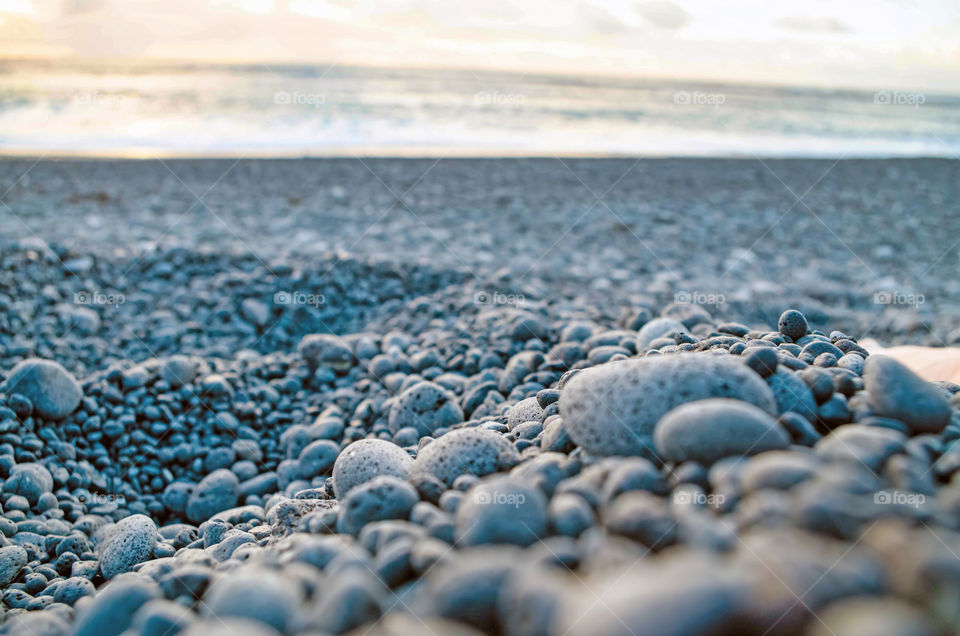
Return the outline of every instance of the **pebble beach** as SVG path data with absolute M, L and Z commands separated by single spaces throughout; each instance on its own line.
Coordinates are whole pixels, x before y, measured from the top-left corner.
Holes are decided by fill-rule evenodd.
M 453 634 L 656 634 L 939 635 L 960 628 L 960 385 L 926 381 L 889 356 L 871 355 L 863 342 L 941 346 L 960 343 L 960 185 L 957 162 L 945 159 L 341 159 L 1 160 L 0 262 L 0 634 L 42 636 L 219 636 Z

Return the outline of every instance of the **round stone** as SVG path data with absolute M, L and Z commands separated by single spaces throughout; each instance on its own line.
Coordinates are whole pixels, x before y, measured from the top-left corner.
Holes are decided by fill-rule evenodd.
M 743 355 L 745 364 L 752 369 L 759 375 L 764 378 L 776 372 L 778 361 L 778 355 L 776 349 L 768 347 L 756 347 L 747 350 Z
M 22 547 L 15 545 L 11 545 L 0 548 L 0 587 L 4 587 L 14 581 L 22 568 L 26 566 L 28 559 L 28 554 Z
M 97 553 L 104 578 L 109 579 L 121 573 L 130 571 L 135 565 L 151 558 L 158 538 L 158 529 L 151 518 L 138 514 L 122 519 L 113 526 L 97 548 Z
M 188 499 L 186 509 L 187 518 L 193 523 L 200 523 L 207 520 L 216 513 L 236 506 L 239 498 L 239 479 L 234 473 L 226 469 L 220 469 L 211 473 L 199 482 Z
M 4 393 L 18 393 L 28 398 L 32 403 L 36 414 L 46 419 L 55 420 L 63 419 L 77 408 L 83 396 L 81 386 L 67 370 L 57 362 L 35 358 L 31 358 L 18 363 L 11 371 L 5 382 Z
M 548 517 L 546 499 L 539 489 L 514 477 L 504 476 L 483 481 L 467 491 L 456 512 L 456 534 L 457 544 L 466 546 L 494 543 L 502 543 L 526 546 L 538 540 L 546 532 Z
M 685 334 L 689 333 L 684 324 L 671 318 L 661 317 L 652 320 L 644 325 L 639 331 L 637 335 L 638 346 L 641 352 L 646 350 L 654 340 L 668 335 L 672 333 L 677 332 Z
M 736 400 L 720 398 L 693 402 L 680 406 L 666 414 L 656 427 L 654 437 L 657 450 L 667 459 L 678 462 L 693 461 L 708 465 L 726 456 L 756 454 L 767 451 L 786 448 L 790 442 L 790 437 L 770 414 L 751 404 Z
M 507 426 L 510 431 L 525 422 L 532 421 L 540 422 L 543 415 L 543 409 L 540 405 L 536 396 L 534 396 L 520 401 L 507 411 Z
M 310 334 L 303 337 L 298 346 L 298 351 L 305 362 L 310 369 L 316 369 L 323 365 L 337 372 L 347 372 L 353 364 L 353 353 L 349 346 L 338 336 L 331 334 Z
M 180 355 L 176 355 L 166 359 L 160 369 L 160 377 L 168 383 L 171 387 L 178 388 L 185 384 L 193 381 L 197 374 L 197 365 L 195 361 L 187 356 Z
M 795 341 L 804 336 L 808 330 L 808 324 L 804 315 L 800 311 L 793 309 L 782 312 L 778 322 L 778 328 L 781 333 Z
M 513 467 L 519 460 L 519 456 L 514 445 L 500 434 L 490 430 L 474 428 L 467 428 L 451 431 L 430 443 L 420 451 L 412 469 L 412 474 L 430 474 L 443 482 L 450 487 L 456 478 L 465 474 L 481 477 L 492 473 L 505 471 Z
M 365 525 L 371 522 L 392 519 L 405 519 L 409 517 L 410 512 L 419 499 L 417 491 L 410 483 L 389 475 L 381 475 L 352 489 L 341 503 L 337 526 L 338 532 L 356 536 Z
M 581 371 L 569 381 L 560 398 L 560 410 L 565 428 L 573 440 L 586 450 L 597 455 L 640 455 L 647 451 L 655 425 L 667 412 L 684 403 L 711 398 L 731 398 L 748 402 L 773 415 L 777 413 L 776 402 L 770 389 L 760 377 L 736 358 L 711 354 L 690 353 L 639 358 L 609 363 Z
M 392 434 L 406 427 L 413 427 L 422 435 L 431 435 L 438 428 L 447 427 L 463 421 L 463 412 L 453 393 L 434 383 L 427 381 L 421 381 L 406 390 L 398 396 L 391 406 L 388 417 L 388 423 Z
M 895 430 L 879 426 L 866 426 L 858 424 L 846 424 L 835 429 L 815 444 L 815 453 L 828 460 L 846 461 L 864 465 L 879 474 L 884 464 L 888 458 L 903 451 L 907 436 Z
M 864 386 L 869 394 L 869 404 L 874 415 L 895 419 L 905 423 L 914 434 L 927 433 L 938 433 L 944 429 L 950 421 L 951 409 L 947 398 L 940 388 L 923 380 L 904 365 L 890 357 L 879 355 L 872 355 L 865 361 L 863 373 Z
M 777 371 L 765 379 L 775 398 L 777 406 L 777 414 L 779 415 L 789 412 L 796 412 L 812 422 L 816 417 L 817 412 L 816 403 L 813 394 L 805 382 L 798 376 L 796 372 L 780 366 Z
M 300 477 L 307 480 L 326 473 L 334 464 L 339 455 L 340 449 L 336 443 L 330 440 L 316 440 L 305 447 L 300 453 L 298 459 Z
M 36 504 L 41 496 L 52 491 L 54 483 L 53 478 L 46 467 L 38 463 L 15 464 L 10 470 L 10 474 L 3 484 L 3 494 L 19 495 L 25 498 L 31 506 Z
M 205 613 L 218 619 L 244 618 L 264 624 L 284 633 L 290 620 L 296 615 L 302 596 L 294 581 L 284 576 L 280 572 L 259 567 L 243 567 L 215 579 L 203 599 L 203 609 Z
M 392 442 L 378 439 L 362 439 L 349 445 L 337 456 L 333 469 L 333 486 L 335 495 L 339 499 L 344 498 L 350 490 L 377 477 L 387 475 L 406 480 L 414 461 L 407 452 Z

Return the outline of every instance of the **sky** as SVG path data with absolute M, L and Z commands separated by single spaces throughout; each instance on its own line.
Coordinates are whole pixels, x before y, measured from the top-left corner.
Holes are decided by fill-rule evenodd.
M 358 65 L 486 69 L 538 73 L 599 74 L 862 88 L 960 91 L 960 3 L 956 0 L 641 0 L 183 0 L 0 0 L 0 57 L 119 60 L 128 63 L 162 60 L 283 64 Z

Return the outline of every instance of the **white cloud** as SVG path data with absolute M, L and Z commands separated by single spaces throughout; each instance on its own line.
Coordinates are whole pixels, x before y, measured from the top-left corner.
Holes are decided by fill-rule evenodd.
M 913 7 L 865 0 L 806 0 L 802 6 L 783 0 L 522 0 L 165 0 L 0 0 L 0 55 L 133 57 L 274 63 L 287 62 L 491 68 L 535 72 L 612 73 L 737 80 L 843 84 L 899 85 L 905 77 L 952 86 L 960 85 L 960 3 L 918 0 Z
M 679 29 L 687 25 L 691 21 L 692 16 L 680 6 L 669 0 L 648 0 L 639 3 L 637 8 L 643 17 L 651 23 L 659 27 L 666 29 Z
M 845 33 L 851 30 L 836 18 L 827 16 L 794 16 L 790 17 L 779 18 L 773 22 L 774 26 L 791 31 L 823 33 Z

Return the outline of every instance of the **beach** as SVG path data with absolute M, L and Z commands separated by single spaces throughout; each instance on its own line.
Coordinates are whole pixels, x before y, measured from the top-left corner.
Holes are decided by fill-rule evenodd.
M 849 333 L 889 344 L 947 344 L 960 313 L 960 285 L 955 278 L 960 220 L 955 161 L 933 159 L 871 160 L 579 159 L 572 158 L 426 159 L 339 158 L 290 160 L 4 160 L 0 165 L 7 190 L 0 239 L 7 246 L 38 239 L 59 247 L 63 261 L 95 259 L 90 271 L 67 282 L 139 298 L 137 306 L 117 306 L 117 319 L 140 321 L 169 304 L 163 279 L 135 288 L 167 254 L 191 254 L 212 266 L 175 274 L 186 284 L 214 289 L 217 279 L 236 275 L 249 284 L 277 287 L 276 267 L 310 272 L 341 257 L 409 266 L 420 264 L 455 274 L 467 302 L 478 291 L 520 294 L 529 300 L 558 307 L 578 298 L 602 319 L 614 321 L 622 307 L 636 302 L 660 306 L 676 300 L 698 303 L 719 318 L 770 323 L 786 305 L 801 308 L 814 325 L 842 324 Z M 16 299 L 19 288 L 15 273 L 4 271 L 6 293 Z M 193 301 L 238 307 L 243 299 L 210 297 Z M 31 334 L 20 331 L 14 337 L 28 341 Z
M 960 385 L 926 381 L 892 358 L 866 350 L 868 338 L 886 345 L 956 343 L 960 296 L 956 274 L 960 228 L 957 164 L 947 159 L 833 160 L 822 159 L 596 158 L 39 159 L 0 160 L 5 191 L 0 208 L 0 577 L 6 614 L 0 633 L 96 636 L 174 629 L 187 636 L 341 633 L 585 634 L 660 633 L 834 634 L 880 621 L 895 633 L 935 634 L 960 620 L 931 590 L 956 590 L 956 469 L 960 464 Z

